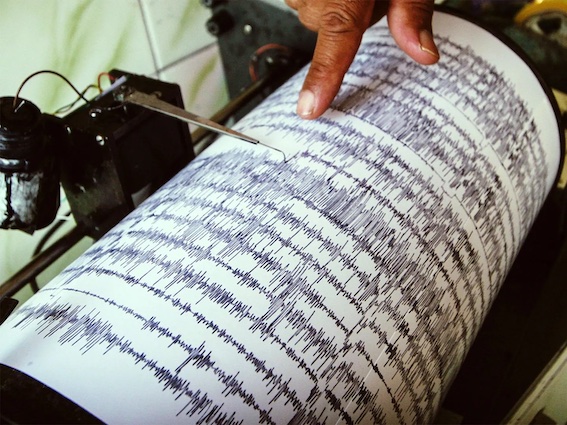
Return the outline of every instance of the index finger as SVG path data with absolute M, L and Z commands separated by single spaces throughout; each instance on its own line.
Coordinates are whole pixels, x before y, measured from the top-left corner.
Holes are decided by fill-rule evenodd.
M 325 6 L 320 18 L 320 24 L 313 59 L 299 96 L 297 112 L 302 118 L 309 119 L 317 118 L 327 109 L 338 92 L 344 76 L 352 62 L 361 42 L 362 36 L 369 24 L 373 12 L 374 0 L 329 0 Z

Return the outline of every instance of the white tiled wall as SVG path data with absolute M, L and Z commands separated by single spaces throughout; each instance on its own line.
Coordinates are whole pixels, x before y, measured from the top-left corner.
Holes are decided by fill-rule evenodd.
M 141 0 L 141 10 L 148 25 L 148 34 L 155 56 L 157 67 L 162 68 L 187 57 L 188 53 L 197 51 L 204 46 L 214 42 L 214 37 L 208 34 L 204 29 L 204 24 L 210 15 L 208 10 L 200 5 L 199 0 L 170 1 L 166 0 Z
M 115 68 L 138 74 L 143 74 L 178 83 L 181 87 L 186 109 L 208 117 L 228 101 L 215 39 L 205 31 L 205 22 L 210 12 L 195 0 L 0 0 L 0 96 L 14 96 L 18 87 L 26 76 L 41 69 L 55 70 L 66 76 L 80 89 L 96 82 L 98 73 Z M 44 230 L 36 232 L 33 236 L 17 231 L 0 230 L 0 283 L 18 271 L 29 259 Z M 52 112 L 75 99 L 75 93 L 54 75 L 39 75 L 28 82 L 21 95 L 33 102 L 44 112 Z M 90 241 L 85 240 L 72 252 L 40 276 L 40 282 L 46 282 L 89 245 Z M 71 222 L 55 238 L 71 227 Z M 25 299 L 27 292 L 18 296 Z M 97 93 L 89 92 L 91 97 Z M 67 212 L 63 206 L 61 212 Z

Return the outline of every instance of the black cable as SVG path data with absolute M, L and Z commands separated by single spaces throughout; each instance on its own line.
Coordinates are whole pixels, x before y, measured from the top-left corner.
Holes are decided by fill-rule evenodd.
M 15 112 L 17 109 L 17 101 L 18 103 L 20 93 L 25 84 L 32 78 L 40 74 L 46 73 L 55 75 L 61 78 L 77 93 L 79 97 L 87 103 L 89 102 L 79 90 L 63 75 L 55 71 L 49 70 L 42 70 L 35 72 L 30 75 L 24 79 L 17 91 L 13 103 L 13 108 Z
M 72 102 L 59 108 L 55 111 L 54 110 L 53 115 L 58 115 L 67 112 L 75 106 L 80 100 L 84 99 L 84 97 L 88 90 L 93 89 L 97 89 L 97 86 L 93 84 L 89 84 L 81 93 L 82 96 L 80 96 Z

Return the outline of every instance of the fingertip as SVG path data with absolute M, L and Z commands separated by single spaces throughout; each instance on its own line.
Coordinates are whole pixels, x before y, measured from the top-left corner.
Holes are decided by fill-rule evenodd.
M 412 32 L 408 32 L 400 34 L 398 31 L 392 30 L 392 34 L 398 46 L 411 58 L 418 63 L 424 65 L 431 65 L 437 63 L 440 58 L 439 52 L 433 38 L 431 31 L 427 29 L 423 29 Z
M 329 107 L 338 92 L 345 74 L 350 66 L 357 51 L 363 34 L 367 27 L 371 17 L 372 11 L 371 3 L 355 1 L 328 0 L 318 12 L 318 36 L 311 64 L 298 99 L 297 108 L 297 114 L 304 119 L 315 119 L 322 115 Z
M 391 6 L 388 12 L 388 22 L 393 37 L 400 48 L 414 60 L 419 63 L 425 65 L 431 65 L 438 61 L 440 56 L 432 34 L 433 0 L 391 0 Z
M 299 95 L 296 113 L 302 118 L 306 119 L 310 119 L 314 118 L 313 116 L 315 108 L 315 97 L 312 91 L 307 89 L 303 89 Z
M 430 64 L 434 63 L 438 61 L 440 57 L 439 52 L 435 44 L 432 33 L 426 29 L 422 29 L 419 34 L 419 49 L 423 52 L 427 54 L 428 56 L 421 55 L 422 63 L 426 64 Z

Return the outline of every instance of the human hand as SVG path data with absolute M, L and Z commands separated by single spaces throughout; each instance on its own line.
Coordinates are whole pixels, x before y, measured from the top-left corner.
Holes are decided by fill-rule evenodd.
M 285 0 L 290 7 L 298 11 L 300 22 L 309 29 L 318 32 L 317 41 L 312 62 L 300 93 L 297 108 L 298 115 L 306 119 L 315 119 L 325 112 L 338 92 L 344 76 L 351 64 L 360 44 L 363 34 L 368 27 L 383 16 L 387 15 L 390 31 L 395 41 L 402 50 L 418 63 L 426 65 L 436 63 L 439 58 L 438 51 L 433 40 L 431 25 L 433 10 L 433 0 Z

